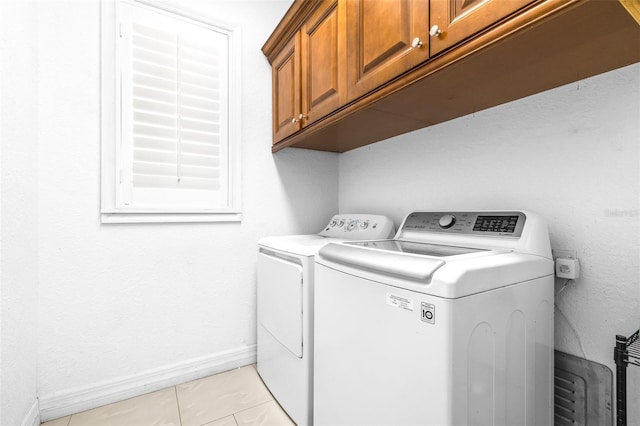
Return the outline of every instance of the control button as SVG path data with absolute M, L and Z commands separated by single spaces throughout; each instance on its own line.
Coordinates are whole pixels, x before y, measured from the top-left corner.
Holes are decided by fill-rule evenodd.
M 439 226 L 442 228 L 446 229 L 452 227 L 455 223 L 456 219 L 454 215 L 446 214 L 441 217 L 439 221 Z
M 341 227 L 343 226 L 345 222 L 344 219 L 340 219 L 337 223 L 337 225 L 335 226 Z
M 352 230 L 356 227 L 357 223 L 356 221 L 352 221 L 348 224 L 347 229 L 347 231 L 351 231 Z
M 364 222 L 360 222 L 360 228 L 364 230 L 368 228 L 369 224 L 369 222 L 367 221 L 362 221 Z
M 331 227 L 335 227 L 337 223 L 336 220 L 332 220 L 329 225 Z

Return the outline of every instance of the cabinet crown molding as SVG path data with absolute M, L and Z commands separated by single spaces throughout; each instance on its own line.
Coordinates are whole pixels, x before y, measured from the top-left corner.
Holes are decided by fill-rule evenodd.
M 321 3 L 321 0 L 295 0 L 276 27 L 274 31 L 264 44 L 261 50 L 271 64 L 279 52 L 301 27 L 302 25 Z

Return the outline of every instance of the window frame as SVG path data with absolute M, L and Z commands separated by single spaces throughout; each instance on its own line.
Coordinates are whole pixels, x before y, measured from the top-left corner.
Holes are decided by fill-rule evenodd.
M 240 28 L 231 25 L 203 18 L 166 4 L 142 0 L 101 0 L 101 206 L 100 210 L 102 223 L 126 223 L 199 222 L 238 222 L 242 220 L 240 185 L 241 114 L 240 107 L 241 88 L 240 83 Z M 117 207 L 117 200 L 119 166 L 118 149 L 121 125 L 120 118 L 120 82 L 118 72 L 120 65 L 119 53 L 117 49 L 117 38 L 120 32 L 119 25 L 119 6 L 121 2 L 141 7 L 150 8 L 159 13 L 172 16 L 223 32 L 228 36 L 229 70 L 228 125 L 228 188 L 229 208 L 188 210 L 157 208 L 147 208 L 143 209 Z

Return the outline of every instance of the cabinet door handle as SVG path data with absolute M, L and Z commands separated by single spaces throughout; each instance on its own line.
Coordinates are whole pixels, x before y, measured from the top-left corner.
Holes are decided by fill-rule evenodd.
M 299 114 L 299 120 L 307 119 L 308 117 L 303 114 Z
M 441 33 L 442 35 L 442 30 L 440 29 L 438 25 L 434 25 L 430 28 L 429 32 L 430 36 L 435 37 L 440 37 Z
M 292 124 L 294 124 L 298 122 L 298 119 L 294 118 L 292 118 L 291 121 Z
M 421 41 L 419 37 L 415 37 L 412 41 L 411 45 L 413 49 L 414 48 L 420 48 L 423 46 L 423 42 Z

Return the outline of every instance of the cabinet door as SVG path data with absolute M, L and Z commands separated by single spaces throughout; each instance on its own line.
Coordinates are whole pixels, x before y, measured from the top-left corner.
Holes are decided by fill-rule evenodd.
M 301 96 L 303 117 L 302 122 L 303 127 L 332 112 L 344 103 L 346 96 L 344 89 L 346 81 L 346 25 L 345 4 L 344 0 L 325 0 L 322 4 L 304 24 L 301 30 L 302 74 L 302 91 Z
M 389 81 L 413 67 L 428 59 L 429 5 L 428 0 L 347 0 L 347 45 L 348 49 L 347 88 L 348 100 L 353 100 Z M 411 42 L 417 37 L 422 44 L 413 48 Z
M 432 56 L 483 30 L 536 0 L 430 0 L 430 26 L 436 25 L 441 32 L 431 37 L 430 44 L 430 52 Z
M 274 144 L 278 142 L 297 131 L 302 127 L 298 118 L 301 110 L 300 91 L 300 49 L 299 34 L 296 34 L 289 42 L 272 63 L 273 119 Z

